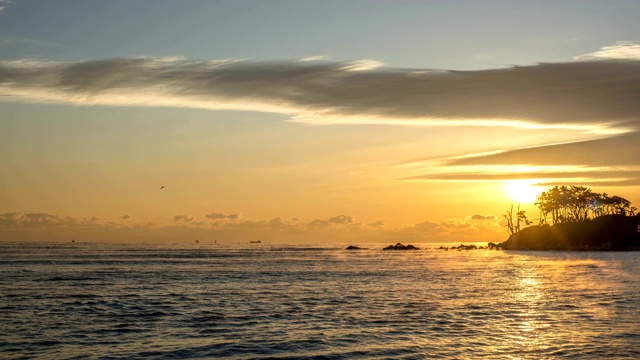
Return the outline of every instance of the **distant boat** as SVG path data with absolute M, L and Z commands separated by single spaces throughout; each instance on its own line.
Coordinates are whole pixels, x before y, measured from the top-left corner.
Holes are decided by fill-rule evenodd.
M 261 243 L 261 241 L 259 240 L 255 241 L 250 241 L 250 243 Z

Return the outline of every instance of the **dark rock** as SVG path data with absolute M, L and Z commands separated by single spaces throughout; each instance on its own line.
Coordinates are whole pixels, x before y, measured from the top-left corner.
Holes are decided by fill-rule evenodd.
M 455 247 L 451 247 L 451 249 L 460 250 L 475 250 L 479 248 L 477 246 L 473 244 L 469 245 L 460 244 L 459 246 Z
M 404 245 L 400 243 L 395 244 L 397 245 L 390 245 L 382 249 L 385 250 L 418 250 L 420 249 L 410 244 L 408 245 Z
M 361 250 L 364 249 L 357 246 L 349 246 L 345 249 L 348 250 Z

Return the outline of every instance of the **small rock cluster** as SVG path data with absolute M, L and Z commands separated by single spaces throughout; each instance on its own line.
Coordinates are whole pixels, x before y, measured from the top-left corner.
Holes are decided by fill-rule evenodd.
M 402 243 L 398 243 L 395 245 L 390 245 L 382 249 L 385 250 L 419 250 L 419 248 L 414 246 L 410 244 L 408 245 L 403 245 Z
M 486 250 L 484 249 L 493 250 L 501 250 L 500 244 L 496 244 L 491 242 L 485 247 L 486 246 L 477 246 L 473 244 L 469 245 L 460 244 L 459 246 L 455 246 L 449 247 L 441 246 L 437 249 L 448 251 L 449 250 Z

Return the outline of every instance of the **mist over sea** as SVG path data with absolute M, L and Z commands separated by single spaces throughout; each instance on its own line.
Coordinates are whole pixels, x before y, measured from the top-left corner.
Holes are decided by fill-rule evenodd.
M 369 245 L 367 250 L 347 251 L 344 246 L 281 246 L 269 244 L 202 244 L 132 245 L 69 243 L 61 244 L 0 243 L 0 359 L 122 359 L 225 358 L 248 359 L 374 359 L 475 358 L 504 359 L 577 358 L 640 358 L 640 252 L 570 252 L 442 251 L 432 244 L 413 244 L 425 248 L 419 251 L 382 251 L 383 244 Z

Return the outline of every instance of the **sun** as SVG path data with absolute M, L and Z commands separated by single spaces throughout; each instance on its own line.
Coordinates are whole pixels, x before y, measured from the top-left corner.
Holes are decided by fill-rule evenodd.
M 541 191 L 538 186 L 532 186 L 533 182 L 528 180 L 512 180 L 507 182 L 505 189 L 510 199 L 518 203 L 525 204 L 531 203 L 535 201 L 537 196 Z

